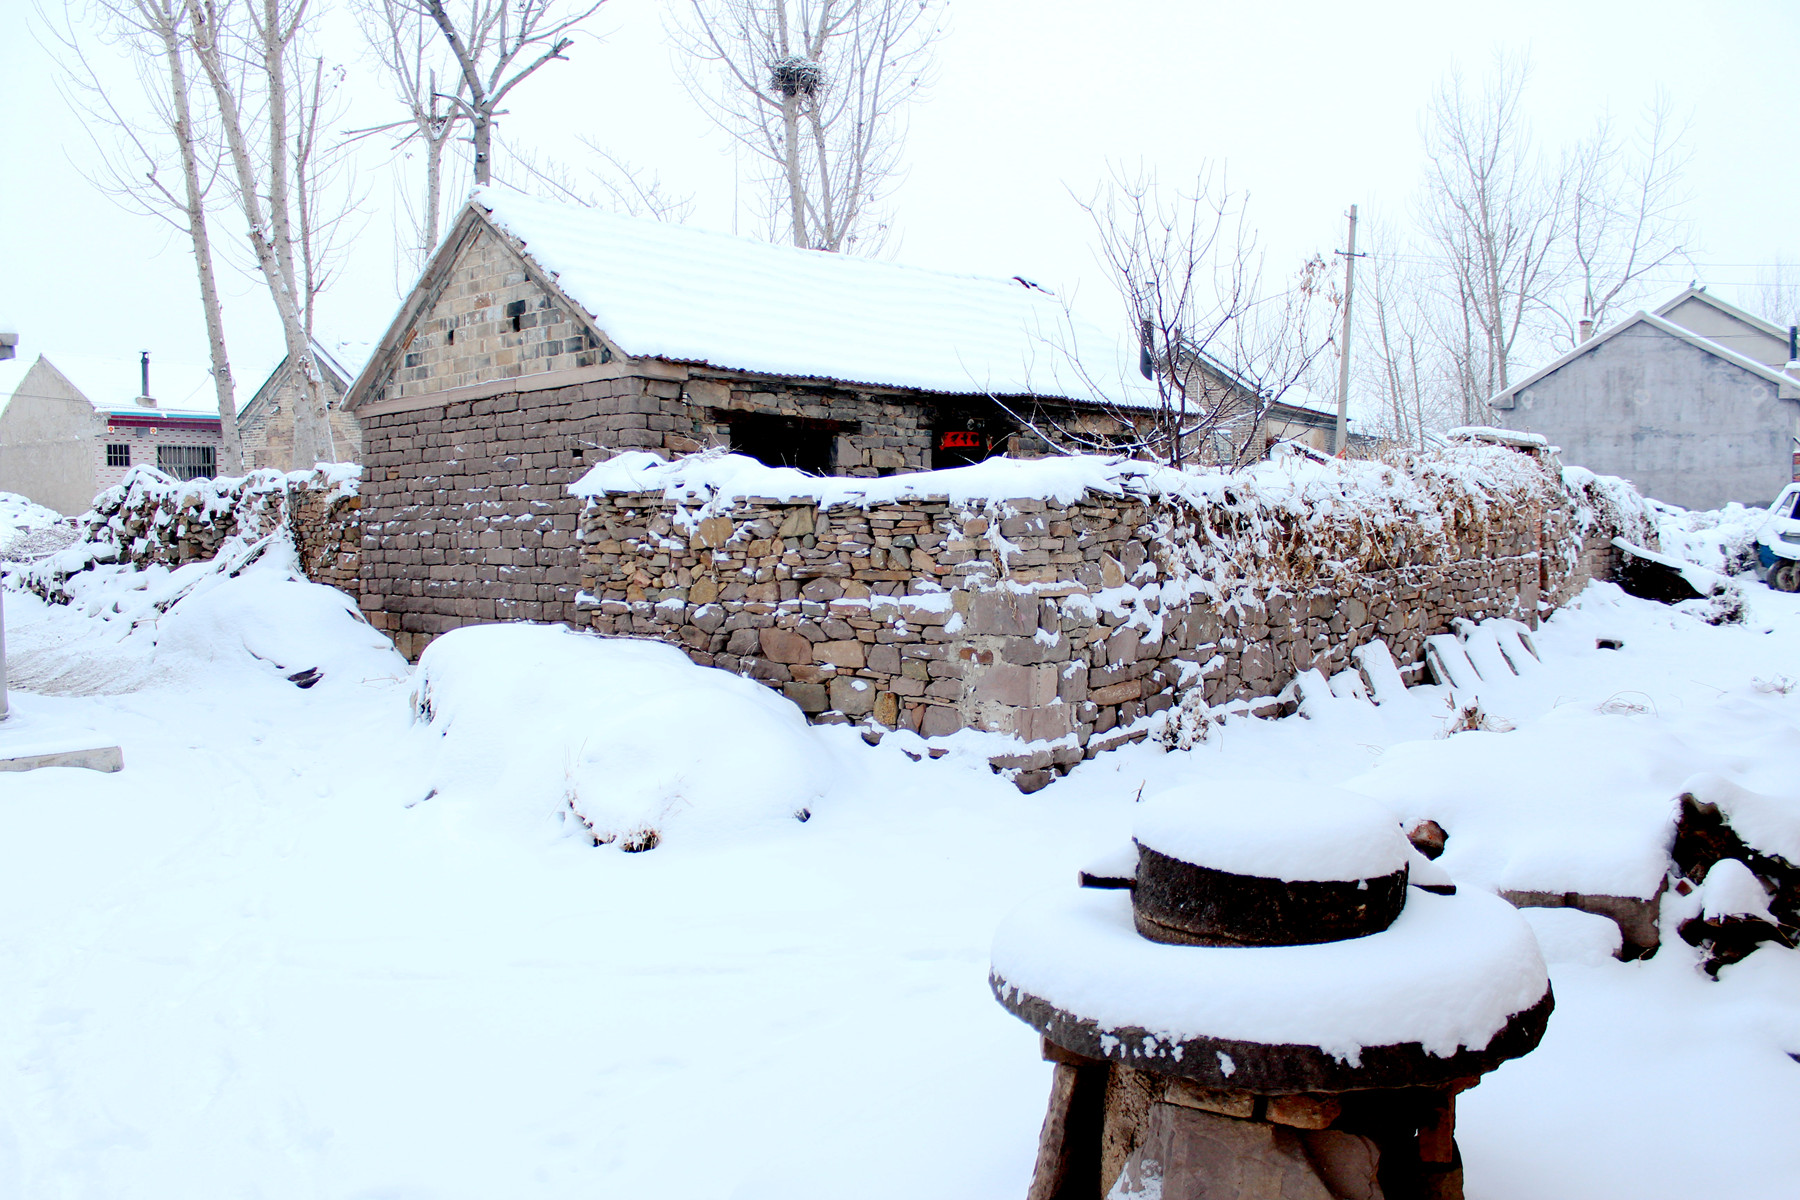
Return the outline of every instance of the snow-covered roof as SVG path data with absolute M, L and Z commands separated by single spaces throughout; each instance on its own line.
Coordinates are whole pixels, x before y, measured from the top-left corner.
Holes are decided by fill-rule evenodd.
M 1488 405 L 1499 408 L 1511 407 L 1509 401 L 1537 382 L 1627 330 L 1643 324 L 1673 336 L 1785 389 L 1795 388 L 1799 380 L 1662 317 L 1640 311 L 1582 343 L 1532 374 L 1489 398 Z
M 676 224 L 636 219 L 490 187 L 477 189 L 470 202 L 514 239 L 626 354 L 767 374 L 957 394 L 1037 395 L 1144 407 L 1155 405 L 1155 391 L 1137 372 L 1137 348 L 1122 329 L 1111 335 L 1071 314 L 1055 296 L 1014 280 L 952 274 L 868 259 L 777 245 Z

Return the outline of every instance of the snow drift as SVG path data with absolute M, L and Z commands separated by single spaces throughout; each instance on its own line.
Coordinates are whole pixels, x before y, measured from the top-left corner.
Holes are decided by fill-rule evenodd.
M 827 749 L 796 707 L 754 681 L 692 664 L 680 651 L 659 643 L 573 632 L 566 627 L 518 623 L 459 628 L 436 639 L 419 659 L 413 701 L 415 717 L 441 739 L 434 751 L 431 783 L 435 795 L 573 822 L 596 842 L 634 851 L 649 849 L 668 837 L 696 832 L 726 833 L 761 823 L 807 818 L 826 785 Z

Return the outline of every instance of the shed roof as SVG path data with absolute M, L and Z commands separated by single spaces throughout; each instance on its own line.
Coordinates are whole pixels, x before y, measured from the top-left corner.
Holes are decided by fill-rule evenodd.
M 1137 350 L 1122 330 L 1109 334 L 1071 314 L 1055 296 L 1024 281 L 955 274 L 762 242 L 686 226 L 629 218 L 487 186 L 473 193 L 471 205 L 518 244 L 625 354 L 771 375 L 957 394 L 1031 395 L 1154 407 L 1155 391 L 1136 371 Z

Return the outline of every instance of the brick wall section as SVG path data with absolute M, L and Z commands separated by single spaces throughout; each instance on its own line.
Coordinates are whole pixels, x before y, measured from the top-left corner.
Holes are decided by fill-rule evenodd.
M 600 361 L 602 346 L 560 300 L 531 280 L 516 253 L 484 225 L 460 254 L 440 295 L 412 329 L 410 341 L 402 346 L 394 371 L 376 394 L 376 399 L 407 397 L 533 374 L 595 365 Z
M 1178 576 L 1197 534 L 1197 515 L 1167 501 L 1088 495 L 1071 505 L 1015 499 L 996 509 L 924 499 L 861 508 L 749 499 L 694 525 L 659 493 L 603 495 L 591 501 L 582 518 L 584 623 L 602 633 L 656 638 L 682 647 L 696 662 L 746 674 L 780 690 L 818 721 L 866 721 L 936 737 L 970 726 L 1035 742 L 996 764 L 1039 776 L 1146 733 L 1144 718 L 1173 706 L 1194 687 L 1210 705 L 1275 696 L 1300 672 L 1315 667 L 1328 676 L 1352 667 L 1354 648 L 1381 638 L 1404 668 L 1422 664 L 1426 636 L 1447 631 L 1455 618 L 1511 617 L 1535 625 L 1541 601 L 1560 605 L 1606 565 L 1610 528 L 1579 533 L 1571 505 L 1530 505 L 1515 522 L 1455 548 L 1416 546 L 1417 561 L 1383 569 L 1235 587 L 1225 603 L 1201 590 L 1166 604 L 1154 585 Z
M 836 437 L 836 474 L 874 476 L 929 468 L 935 401 L 879 393 L 653 363 L 620 365 L 618 377 L 566 387 L 515 392 L 408 411 L 364 414 L 362 600 L 366 616 L 414 660 L 432 637 L 465 624 L 514 619 L 576 622 L 580 569 L 577 529 L 581 507 L 566 486 L 619 449 L 648 449 L 672 456 L 730 442 L 728 412 L 743 411 L 857 423 L 855 431 Z

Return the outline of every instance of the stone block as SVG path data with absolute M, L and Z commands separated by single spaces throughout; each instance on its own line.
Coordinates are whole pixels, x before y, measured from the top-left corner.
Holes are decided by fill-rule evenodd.
M 770 627 L 759 631 L 759 644 L 763 657 L 777 663 L 810 663 L 813 659 L 813 645 L 802 635 L 794 631 Z M 733 648 L 732 653 L 744 653 Z
M 1073 732 L 1073 706 L 1066 704 L 1049 704 L 1036 707 L 1019 709 L 1015 716 L 1016 732 L 1021 739 L 1029 742 L 1054 740 Z
M 877 696 L 877 690 L 870 680 L 840 675 L 833 678 L 828 686 L 831 707 L 849 717 L 858 717 L 872 713 Z
M 967 632 L 974 635 L 1033 636 L 1038 626 L 1037 602 L 1035 597 L 1004 591 L 984 591 L 973 593 L 969 599 L 969 614 L 967 620 Z
M 1030 707 L 1049 703 L 1056 697 L 1057 673 L 1055 667 L 1018 665 L 1001 663 L 988 668 L 975 676 L 971 695 L 973 699 L 991 701 L 1015 707 Z
M 956 709 L 946 705 L 932 704 L 926 706 L 920 720 L 919 733 L 925 737 L 947 736 L 965 727 L 966 723 L 961 713 Z
M 824 641 L 812 647 L 812 657 L 818 662 L 831 664 L 844 669 L 862 669 L 865 665 L 865 656 L 863 644 L 855 639 L 844 641 Z
M 814 682 L 789 682 L 782 686 L 783 694 L 809 715 L 826 711 L 830 706 L 826 685 Z

